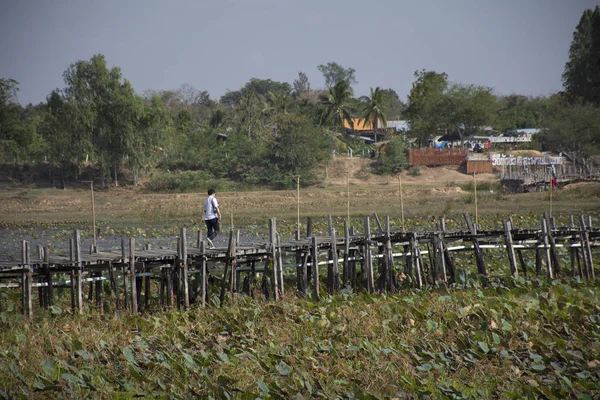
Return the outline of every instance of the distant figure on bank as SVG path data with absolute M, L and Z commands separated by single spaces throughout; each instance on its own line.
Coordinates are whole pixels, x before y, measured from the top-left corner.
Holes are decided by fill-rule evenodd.
M 208 191 L 208 198 L 204 202 L 204 218 L 207 228 L 207 240 L 211 249 L 215 247 L 212 241 L 219 233 L 219 222 L 221 218 L 221 214 L 218 202 L 216 198 L 216 193 L 214 189 L 210 188 Z

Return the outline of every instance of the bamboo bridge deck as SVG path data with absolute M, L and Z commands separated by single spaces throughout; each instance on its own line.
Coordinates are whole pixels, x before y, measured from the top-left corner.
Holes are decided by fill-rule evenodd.
M 568 275 L 589 279 L 595 278 L 591 249 L 600 245 L 600 230 L 592 227 L 591 217 L 580 216 L 577 222 L 572 217 L 568 226 L 556 227 L 552 218 L 545 214 L 540 220 L 540 228 L 521 229 L 513 227 L 511 220 L 502 221 L 502 230 L 481 230 L 472 223 L 468 213 L 463 213 L 467 229 L 463 231 L 447 231 L 443 217 L 436 227 L 427 231 L 390 231 L 389 218 L 382 224 L 376 215 L 377 230 L 371 232 L 372 221 L 366 216 L 363 234 L 355 234 L 345 221 L 343 234 L 336 234 L 329 217 L 328 236 L 314 236 L 308 223 L 306 237 L 282 242 L 277 232 L 275 218 L 269 220 L 269 238 L 265 244 L 242 246 L 234 232 L 229 232 L 228 247 L 208 249 L 199 231 L 194 247 L 189 245 L 186 229 L 181 229 L 175 248 L 136 248 L 135 238 L 122 239 L 120 251 L 100 251 L 82 252 L 80 232 L 75 230 L 68 254 L 50 254 L 47 246 L 38 246 L 36 252 L 23 240 L 20 259 L 11 261 L 0 261 L 0 290 L 21 290 L 21 310 L 25 315 L 33 316 L 34 302 L 44 309 L 53 306 L 57 300 L 57 290 L 69 292 L 72 310 L 82 313 L 86 305 L 103 310 L 105 286 L 116 309 L 127 309 L 134 313 L 150 309 L 155 298 L 161 308 L 176 306 L 186 308 L 195 303 L 204 305 L 210 301 L 210 281 L 222 305 L 227 291 L 254 295 L 258 289 L 268 298 L 279 299 L 292 287 L 300 294 L 319 298 L 321 292 L 334 293 L 344 287 L 371 292 L 397 292 L 403 287 L 421 287 L 432 284 L 451 284 L 457 282 L 458 274 L 451 251 L 473 251 L 478 275 L 489 275 L 483 249 L 505 249 L 507 258 L 506 273 L 514 276 L 527 273 L 523 251 L 535 251 L 535 272 L 551 278 Z M 558 255 L 559 248 L 568 248 L 570 257 L 569 267 Z M 84 296 L 84 283 L 89 283 L 89 292 Z

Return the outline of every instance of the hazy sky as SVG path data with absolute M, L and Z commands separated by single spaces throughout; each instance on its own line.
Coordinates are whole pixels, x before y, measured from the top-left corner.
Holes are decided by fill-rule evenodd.
M 596 5 L 597 1 L 583 0 L 236 0 L 1 0 L 0 5 L 0 77 L 17 79 L 20 83 L 19 99 L 22 104 L 41 102 L 55 88 L 64 88 L 62 73 L 76 60 L 88 60 L 96 53 L 104 54 L 110 66 L 119 66 L 139 94 L 147 90 L 178 89 L 183 83 L 209 92 L 212 98 L 220 98 L 228 89 L 237 90 L 252 77 L 292 82 L 301 70 L 307 74 L 313 88 L 323 87 L 324 81 L 316 66 L 332 61 L 356 69 L 356 95 L 367 94 L 370 87 L 393 88 L 404 100 L 410 89 L 415 69 L 424 69 L 447 73 L 452 81 L 492 86 L 498 94 L 545 95 L 562 89 L 561 77 L 574 29 L 583 11 Z

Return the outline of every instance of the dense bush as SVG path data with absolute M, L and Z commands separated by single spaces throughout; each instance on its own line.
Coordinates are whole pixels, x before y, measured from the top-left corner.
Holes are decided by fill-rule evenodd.
M 206 171 L 186 171 L 184 172 L 161 172 L 154 174 L 150 180 L 146 185 L 146 188 L 151 191 L 162 192 L 168 192 L 172 191 L 185 192 L 200 191 L 208 189 L 209 187 L 218 188 L 222 191 L 235 188 L 235 184 L 226 180 L 216 178 Z
M 400 137 L 396 137 L 389 142 L 386 146 L 382 148 L 380 156 L 375 166 L 375 172 L 382 175 L 389 174 L 395 174 L 399 173 L 408 166 L 408 163 L 406 155 L 406 149 L 402 140 Z

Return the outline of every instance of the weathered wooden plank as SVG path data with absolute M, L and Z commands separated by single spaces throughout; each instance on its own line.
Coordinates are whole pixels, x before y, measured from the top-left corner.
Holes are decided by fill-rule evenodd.
M 200 241 L 200 246 L 201 254 L 200 259 L 201 279 L 200 283 L 201 303 L 204 308 L 206 306 L 207 298 L 207 279 L 208 281 L 207 272 L 207 260 L 205 252 L 205 247 L 206 245 L 204 241 Z
M 188 274 L 188 257 L 187 236 L 187 232 L 185 226 L 180 229 L 181 257 L 181 265 L 182 271 L 181 271 L 183 291 L 183 300 L 185 309 L 188 309 L 190 305 L 189 287 Z
M 471 221 L 470 217 L 467 212 L 463 211 L 463 215 L 467 225 L 468 229 L 472 236 L 471 239 L 476 259 L 477 269 L 478 269 L 478 273 L 482 275 L 487 276 L 487 271 L 485 265 L 484 259 L 481 250 L 478 239 L 474 236 L 477 232 L 476 228 Z
M 542 241 L 544 256 L 546 263 L 546 272 L 548 278 L 553 279 L 552 263 L 550 255 L 550 249 L 548 241 L 548 227 L 546 219 L 542 218 Z
M 370 220 L 368 216 L 365 219 L 365 236 L 366 238 L 364 246 L 365 250 L 365 255 L 364 268 L 366 275 L 366 288 L 368 293 L 374 293 L 374 281 L 372 264 L 371 243 L 371 239 Z
M 508 257 L 510 268 L 511 275 L 516 276 L 518 275 L 518 272 L 516 264 L 516 260 L 513 243 L 510 221 L 503 221 L 504 230 L 505 232 L 504 239 Z
M 346 287 L 351 284 L 351 273 L 349 261 L 350 255 L 350 239 L 348 221 L 346 218 L 344 221 L 344 249 L 343 272 L 343 279 L 342 286 Z
M 312 272 L 313 294 L 313 299 L 318 300 L 320 296 L 319 289 L 320 291 L 319 272 L 317 246 L 317 239 L 314 235 L 311 238 L 311 250 Z
M 77 269 L 76 276 L 76 303 L 79 314 L 83 312 L 83 290 L 82 286 L 83 272 L 83 268 L 81 254 L 81 238 L 79 230 L 75 230 L 74 237 L 74 248 L 76 265 Z
M 134 314 L 138 313 L 138 305 L 137 288 L 136 277 L 135 254 L 135 238 L 129 238 L 129 271 L 131 283 L 131 312 Z
M 591 249 L 589 241 L 589 236 L 586 227 L 583 215 L 580 215 L 580 227 L 581 247 L 581 251 L 583 256 L 584 264 L 584 268 L 588 277 L 593 280 L 595 276 L 593 268 L 593 263 Z M 590 223 L 592 221 L 587 221 Z

